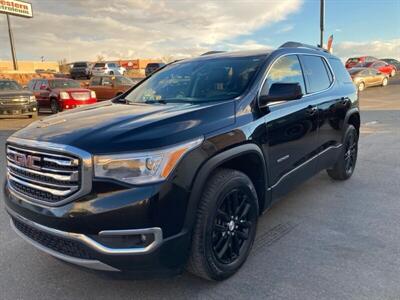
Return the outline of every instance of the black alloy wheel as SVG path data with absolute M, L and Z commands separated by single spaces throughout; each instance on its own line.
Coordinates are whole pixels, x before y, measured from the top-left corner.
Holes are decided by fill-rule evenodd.
M 358 133 L 356 129 L 353 125 L 348 125 L 343 139 L 343 143 L 342 150 L 339 156 L 337 161 L 332 168 L 328 169 L 327 172 L 330 177 L 335 180 L 346 180 L 351 177 L 355 169 L 357 159 L 358 151 Z
M 229 169 L 219 169 L 209 178 L 203 190 L 197 211 L 197 215 L 192 235 L 192 244 L 190 256 L 188 261 L 187 268 L 190 272 L 196 275 L 209 280 L 222 280 L 231 276 L 238 271 L 246 260 L 252 247 L 255 237 L 259 212 L 258 197 L 252 182 L 248 176 L 240 171 Z
M 356 137 L 354 133 L 350 133 L 345 143 L 345 155 L 344 153 L 345 166 L 346 174 L 352 175 L 350 174 L 352 174 L 354 170 L 357 157 L 357 146 L 358 148 Z
M 219 206 L 213 227 L 212 238 L 212 247 L 214 255 L 219 262 L 223 264 L 231 264 L 237 260 L 249 242 L 249 236 L 250 230 L 257 217 L 251 210 L 251 204 L 249 201 L 249 196 L 241 189 L 235 189 L 226 195 Z

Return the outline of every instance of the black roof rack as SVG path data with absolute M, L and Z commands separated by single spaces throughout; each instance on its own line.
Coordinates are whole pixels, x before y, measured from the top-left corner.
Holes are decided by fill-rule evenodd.
M 321 51 L 328 53 L 329 53 L 328 50 L 325 49 L 320 47 L 310 45 L 297 42 L 290 41 L 281 45 L 279 48 L 306 48 Z
M 210 55 L 214 54 L 223 53 L 227 51 L 209 51 L 207 52 L 206 52 L 200 55 L 201 56 Z

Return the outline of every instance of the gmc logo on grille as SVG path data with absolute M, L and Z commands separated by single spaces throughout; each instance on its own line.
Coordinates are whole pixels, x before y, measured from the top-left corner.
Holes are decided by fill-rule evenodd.
M 41 161 L 41 158 L 37 156 L 30 155 L 26 155 L 21 153 L 15 153 L 14 156 L 14 160 L 17 165 L 28 168 L 38 170 L 39 170 L 41 169 L 42 168 L 34 163 L 39 162 Z

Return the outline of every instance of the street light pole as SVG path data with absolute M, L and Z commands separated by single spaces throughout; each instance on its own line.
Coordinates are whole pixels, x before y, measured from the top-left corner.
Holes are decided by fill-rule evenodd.
M 14 70 L 17 70 L 18 68 L 17 63 L 15 50 L 14 43 L 13 35 L 11 27 L 9 14 L 6 14 L 8 27 L 10 43 L 12 56 Z
M 325 0 L 320 0 L 320 47 L 323 48 L 323 44 L 324 26 L 325 8 Z

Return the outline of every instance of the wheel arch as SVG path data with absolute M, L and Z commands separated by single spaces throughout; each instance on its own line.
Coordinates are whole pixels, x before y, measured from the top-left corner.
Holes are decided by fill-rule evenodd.
M 195 178 L 192 187 L 193 187 L 190 194 L 188 207 L 186 215 L 185 228 L 189 230 L 191 229 L 195 221 L 197 208 L 201 198 L 201 194 L 207 181 L 211 174 L 219 168 L 228 168 L 243 172 L 245 174 L 250 178 L 255 188 L 258 197 L 260 214 L 262 213 L 267 203 L 266 198 L 268 178 L 266 164 L 264 156 L 259 146 L 255 144 L 243 144 L 227 150 L 208 159 L 200 169 Z
M 347 113 L 345 119 L 345 125 L 352 125 L 356 128 L 358 136 L 359 136 L 360 132 L 360 128 L 361 122 L 359 110 L 358 108 L 351 108 Z

